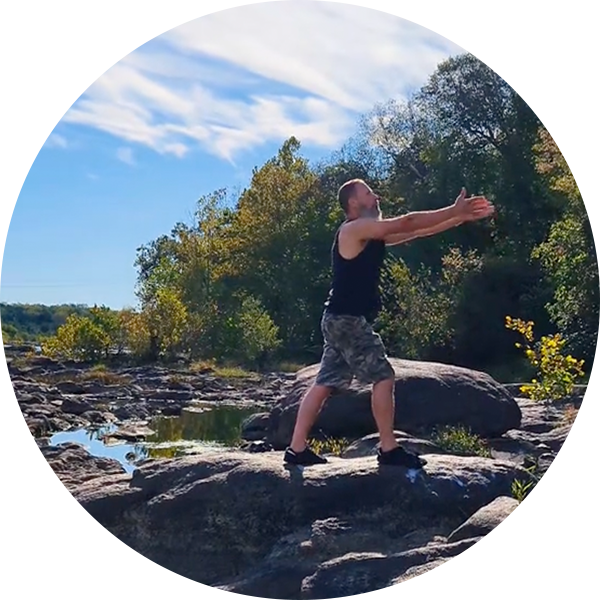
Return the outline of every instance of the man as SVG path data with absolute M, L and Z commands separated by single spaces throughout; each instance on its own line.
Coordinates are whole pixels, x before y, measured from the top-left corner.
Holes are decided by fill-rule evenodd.
M 308 465 L 326 463 L 327 459 L 316 454 L 307 445 L 307 437 L 324 403 L 334 390 L 347 388 L 354 377 L 365 384 L 372 384 L 372 411 L 379 433 L 380 442 L 377 457 L 380 464 L 420 468 L 425 463 L 418 457 L 405 451 L 398 445 L 394 435 L 394 393 L 395 375 L 380 336 L 374 332 L 371 325 L 380 308 L 379 288 L 380 272 L 387 246 L 404 243 L 417 238 L 435 234 L 466 222 L 485 218 L 494 214 L 494 208 L 484 196 L 467 197 L 464 187 L 453 205 L 438 210 L 414 212 L 395 218 L 382 218 L 379 203 L 380 199 L 362 179 L 352 179 L 340 187 L 337 197 L 347 218 L 337 231 L 332 249 L 333 280 L 321 322 L 324 345 L 320 368 L 315 382 L 307 392 L 300 405 L 291 443 L 284 455 L 284 462 L 289 464 Z

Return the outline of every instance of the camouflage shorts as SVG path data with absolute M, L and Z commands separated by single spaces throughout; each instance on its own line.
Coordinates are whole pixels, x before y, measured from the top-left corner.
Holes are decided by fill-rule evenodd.
M 394 378 L 394 371 L 387 357 L 385 348 L 380 336 L 375 332 L 365 318 L 347 315 L 335 315 L 324 313 L 321 323 L 321 328 L 324 339 L 324 346 L 320 369 L 316 380 L 316 384 L 343 390 L 349 386 L 353 378 L 365 384 L 373 384 L 386 379 Z

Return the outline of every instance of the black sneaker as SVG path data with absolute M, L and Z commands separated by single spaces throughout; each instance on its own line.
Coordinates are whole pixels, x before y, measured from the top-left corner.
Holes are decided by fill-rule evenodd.
M 402 466 L 411 469 L 421 469 L 426 463 L 426 461 L 415 454 L 407 452 L 400 446 L 384 453 L 380 448 L 377 452 L 377 459 L 380 465 Z
M 326 458 L 320 456 L 307 447 L 301 452 L 297 453 L 288 447 L 285 452 L 284 457 L 284 463 L 304 466 L 308 466 L 318 464 L 323 464 L 328 462 Z

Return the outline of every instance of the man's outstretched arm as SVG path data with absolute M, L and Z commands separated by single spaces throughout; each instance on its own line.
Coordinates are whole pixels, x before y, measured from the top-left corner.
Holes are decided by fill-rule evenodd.
M 386 240 L 391 236 L 402 236 L 404 241 L 418 237 L 426 230 L 434 232 L 445 230 L 447 222 L 454 221 L 463 222 L 487 217 L 493 214 L 493 207 L 484 196 L 474 196 L 466 199 L 466 193 L 463 189 L 454 204 L 441 209 L 412 212 L 398 217 L 383 219 L 356 219 L 345 226 L 346 233 L 361 240 L 377 239 Z
M 437 234 L 452 228 L 458 226 L 471 219 L 467 219 L 459 217 L 452 217 L 436 226 L 419 230 L 409 233 L 391 234 L 385 237 L 385 241 L 386 245 L 391 246 L 408 242 L 415 239 L 426 237 Z

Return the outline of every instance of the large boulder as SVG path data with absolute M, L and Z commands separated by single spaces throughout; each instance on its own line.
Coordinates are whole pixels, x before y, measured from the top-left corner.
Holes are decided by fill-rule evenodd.
M 396 402 L 394 428 L 413 434 L 418 434 L 441 425 L 461 425 L 470 428 L 472 432 L 484 437 L 497 437 L 509 430 L 520 428 L 521 412 L 519 406 L 505 388 L 486 373 L 455 366 L 437 363 L 390 359 L 396 375 L 395 394 Z M 331 437 L 360 438 L 377 431 L 371 411 L 371 388 L 354 381 L 348 390 L 335 392 L 325 404 L 313 429 L 314 434 L 323 434 Z M 317 364 L 299 371 L 294 385 L 289 394 L 272 409 L 267 439 L 277 450 L 289 445 L 299 405 L 305 393 L 313 383 L 319 368 Z
M 209 450 L 197 455 L 168 460 L 154 460 L 143 462 L 130 479 L 120 476 L 96 478 L 72 489 L 73 494 L 90 514 L 123 542 L 160 565 L 188 578 L 210 585 L 222 585 L 244 573 L 251 574 L 282 538 L 319 520 L 335 518 L 345 522 L 362 522 L 361 531 L 368 529 L 391 541 L 410 532 L 444 522 L 455 528 L 469 515 L 499 496 L 510 494 L 511 483 L 516 477 L 527 479 L 527 473 L 514 464 L 485 458 L 427 455 L 427 464 L 421 472 L 394 467 L 379 467 L 375 458 L 333 459 L 329 463 L 308 468 L 284 467 L 281 453 L 248 454 L 236 451 Z

